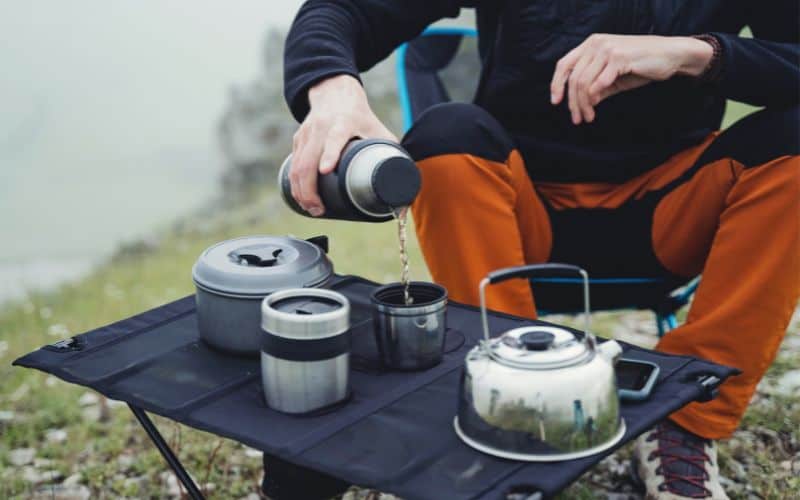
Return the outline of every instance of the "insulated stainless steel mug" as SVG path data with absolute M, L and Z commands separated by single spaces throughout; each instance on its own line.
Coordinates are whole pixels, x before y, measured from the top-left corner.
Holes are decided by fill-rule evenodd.
M 387 368 L 406 371 L 427 369 L 441 362 L 443 355 L 446 330 L 446 314 L 447 294 L 446 289 L 437 284 L 421 282 L 410 282 L 410 295 L 414 301 L 411 305 L 405 305 L 403 284 L 398 283 L 390 284 L 377 288 L 372 295 L 374 329 L 381 362 Z
M 394 217 L 394 210 L 410 205 L 418 193 L 421 185 L 421 177 L 416 165 L 407 152 L 399 145 L 390 141 L 374 139 L 358 139 L 350 142 L 343 151 L 336 168 L 331 173 L 318 177 L 318 193 L 326 208 L 322 218 L 356 221 L 377 222 L 388 221 Z M 310 216 L 292 197 L 289 176 L 292 166 L 292 155 L 289 155 L 281 166 L 278 176 L 279 189 L 285 202 L 292 210 L 301 215 Z
M 349 390 L 349 364 L 350 338 L 349 325 L 350 307 L 348 299 L 336 291 L 320 289 L 289 289 L 276 292 L 265 298 L 262 303 L 262 338 L 261 361 L 263 388 L 267 405 L 271 408 L 285 413 L 302 414 L 328 407 L 347 398 Z

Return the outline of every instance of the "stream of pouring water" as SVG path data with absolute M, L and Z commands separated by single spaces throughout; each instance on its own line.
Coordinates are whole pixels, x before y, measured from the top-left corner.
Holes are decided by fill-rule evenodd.
M 400 281 L 404 288 L 404 299 L 405 305 L 409 305 L 413 304 L 413 299 L 410 294 L 409 263 L 407 248 L 407 219 L 408 207 L 401 207 L 393 211 L 394 216 L 398 221 L 398 234 L 401 265 L 401 277 Z

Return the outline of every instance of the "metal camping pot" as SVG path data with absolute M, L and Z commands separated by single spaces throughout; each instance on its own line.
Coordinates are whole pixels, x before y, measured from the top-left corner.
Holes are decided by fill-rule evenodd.
M 373 308 L 373 320 L 375 335 L 381 361 L 385 367 L 398 370 L 423 370 L 436 365 L 442 361 L 446 331 L 446 318 L 447 292 L 445 288 L 434 283 L 410 282 L 409 293 L 413 300 L 412 304 L 406 305 L 404 299 L 404 286 L 400 283 L 387 284 L 376 289 L 371 296 Z
M 319 195 L 326 208 L 323 218 L 357 221 L 382 222 L 393 219 L 395 210 L 410 205 L 419 191 L 421 184 L 421 177 L 416 165 L 407 152 L 399 145 L 390 141 L 375 139 L 358 139 L 350 142 L 345 148 L 335 169 L 330 173 L 319 177 L 318 184 Z M 279 189 L 285 202 L 292 210 L 301 215 L 311 216 L 300 207 L 292 196 L 289 176 L 292 166 L 292 155 L 290 154 L 283 163 L 278 174 Z
M 200 337 L 211 346 L 232 354 L 257 356 L 261 346 L 261 302 L 267 295 L 280 289 L 324 286 L 333 278 L 333 266 L 327 255 L 327 237 L 318 237 L 307 241 L 283 236 L 250 236 L 220 242 L 208 248 L 202 253 L 193 267 L 192 274 L 196 289 L 196 302 Z
M 265 298 L 261 308 L 263 329 L 261 355 L 262 382 L 267 406 L 279 411 L 294 414 L 302 414 L 328 407 L 342 401 L 348 396 L 350 336 L 349 327 L 350 306 L 348 300 L 338 292 L 318 289 L 291 289 L 277 292 Z
M 484 340 L 468 353 L 462 375 L 455 429 L 459 437 L 468 445 L 483 452 L 503 458 L 526 461 L 554 461 L 575 459 L 603 451 L 617 444 L 625 434 L 625 423 L 621 417 L 614 365 L 621 353 L 621 347 L 612 339 L 599 345 L 590 329 L 589 283 L 587 273 L 579 267 L 559 264 L 543 264 L 509 268 L 490 273 L 480 284 L 480 298 Z M 485 286 L 514 278 L 529 278 L 542 272 L 564 272 L 578 273 L 583 279 L 585 330 L 582 338 L 569 330 L 554 326 L 524 326 L 505 332 L 497 338 L 490 339 L 485 297 Z

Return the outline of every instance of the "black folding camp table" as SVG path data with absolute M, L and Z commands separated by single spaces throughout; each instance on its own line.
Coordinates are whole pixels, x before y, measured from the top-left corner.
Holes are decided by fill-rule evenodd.
M 496 458 L 479 452 L 463 444 L 452 429 L 462 360 L 482 335 L 478 310 L 455 302 L 448 305 L 446 351 L 442 363 L 426 371 L 403 373 L 383 370 L 379 364 L 371 326 L 369 295 L 376 284 L 357 277 L 340 275 L 331 286 L 350 298 L 352 307 L 351 396 L 346 402 L 327 411 L 302 417 L 290 416 L 270 410 L 263 401 L 259 360 L 225 355 L 206 346 L 199 338 L 193 295 L 115 323 L 45 347 L 17 359 L 14 364 L 46 371 L 66 381 L 93 388 L 108 397 L 126 402 L 193 499 L 203 496 L 145 412 L 151 412 L 196 428 L 238 441 L 280 459 L 356 484 L 389 492 L 410 499 L 503 499 L 509 491 L 538 492 L 545 497 L 554 495 L 615 449 L 586 458 L 557 463 L 526 463 Z M 621 446 L 688 402 L 710 399 L 718 385 L 737 370 L 690 357 L 667 355 L 623 343 L 624 357 L 656 362 L 660 367 L 659 380 L 649 400 L 621 405 L 627 430 Z M 497 313 L 490 313 L 490 328 L 494 335 L 515 327 L 536 322 Z

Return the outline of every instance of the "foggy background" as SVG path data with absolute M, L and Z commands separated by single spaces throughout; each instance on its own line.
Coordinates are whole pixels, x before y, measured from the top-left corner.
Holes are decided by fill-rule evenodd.
M 215 129 L 233 84 L 247 82 L 263 71 L 261 60 L 264 40 L 270 27 L 288 27 L 301 0 L 239 0 L 224 2 L 190 0 L 118 2 L 98 0 L 74 0 L 69 2 L 0 0 L 0 60 L 3 64 L 0 91 L 0 300 L 20 294 L 26 288 L 46 286 L 81 274 L 115 246 L 204 203 L 216 190 L 222 164 Z

